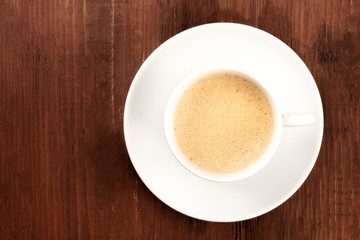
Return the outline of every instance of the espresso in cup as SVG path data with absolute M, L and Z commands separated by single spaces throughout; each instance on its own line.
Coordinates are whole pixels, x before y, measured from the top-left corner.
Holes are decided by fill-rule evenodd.
M 195 165 L 205 170 L 215 173 L 232 173 L 246 168 L 255 163 L 264 153 L 268 147 L 272 139 L 274 131 L 274 114 L 270 103 L 265 93 L 254 82 L 247 79 L 243 76 L 231 73 L 218 73 L 205 76 L 200 79 L 187 88 L 179 99 L 175 109 L 173 122 L 174 134 L 178 145 L 183 154 Z

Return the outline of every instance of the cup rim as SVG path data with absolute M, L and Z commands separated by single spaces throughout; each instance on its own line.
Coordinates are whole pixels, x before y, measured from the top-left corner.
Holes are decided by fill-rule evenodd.
M 260 170 L 268 163 L 275 153 L 279 144 L 282 131 L 282 118 L 277 106 L 267 89 L 258 80 L 246 73 L 238 69 L 221 67 L 215 68 L 203 69 L 193 73 L 184 78 L 175 88 L 172 92 L 168 100 L 165 111 L 164 126 L 166 139 L 172 153 L 180 164 L 191 173 L 203 179 L 215 182 L 232 182 L 241 180 L 251 176 Z M 192 85 L 204 77 L 210 75 L 220 73 L 226 73 L 238 75 L 253 83 L 263 91 L 267 98 L 272 108 L 274 119 L 274 126 L 273 135 L 269 144 L 263 155 L 252 164 L 246 168 L 230 173 L 215 173 L 204 169 L 196 165 L 192 162 L 184 155 L 177 142 L 174 132 L 174 116 L 177 104 L 184 92 Z

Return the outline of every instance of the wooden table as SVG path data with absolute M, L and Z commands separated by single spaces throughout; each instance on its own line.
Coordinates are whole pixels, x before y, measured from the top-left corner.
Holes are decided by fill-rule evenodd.
M 228 0 L 188 1 L 147 0 L 141 1 L 109 0 L 0 0 L 0 239 L 238 239 L 360 239 L 360 4 L 359 0 L 267 1 L 232 1 Z M 155 197 L 143 184 L 132 166 L 124 143 L 123 128 L 123 112 L 127 91 L 138 68 L 154 49 L 173 35 L 196 25 L 219 21 L 243 23 L 260 28 L 278 37 L 299 54 L 311 71 L 319 88 L 324 107 L 325 125 L 322 148 L 315 167 L 304 184 L 288 201 L 269 213 L 251 220 L 234 223 L 211 223 L 190 218 L 171 209 Z

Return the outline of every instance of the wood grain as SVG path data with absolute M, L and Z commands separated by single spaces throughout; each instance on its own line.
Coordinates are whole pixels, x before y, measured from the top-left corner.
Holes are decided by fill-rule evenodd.
M 186 1 L 148 0 L 139 1 L 113 0 L 0 0 L 0 239 L 359 239 L 360 231 L 360 2 L 352 0 L 269 1 L 231 0 Z M 149 54 L 164 41 L 175 34 L 196 25 L 221 21 L 243 23 L 260 28 L 278 37 L 296 51 L 310 69 L 318 85 L 323 101 L 325 117 L 325 128 L 322 148 L 317 163 L 304 185 L 284 204 L 267 214 L 251 220 L 234 223 L 212 223 L 189 218 L 169 208 L 154 196 L 142 183 L 132 166 L 124 144 L 122 118 L 127 91 L 137 70 Z

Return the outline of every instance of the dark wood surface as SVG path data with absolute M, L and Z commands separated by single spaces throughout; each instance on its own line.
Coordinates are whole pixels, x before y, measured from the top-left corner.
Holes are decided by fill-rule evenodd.
M 0 239 L 249 239 L 360 239 L 360 4 L 359 0 L 267 1 L 233 1 L 227 0 L 189 1 L 149 0 L 138 1 L 124 0 L 0 0 Z M 123 137 L 123 112 L 127 91 L 136 72 L 148 55 L 163 42 L 175 34 L 196 25 L 219 21 L 243 23 L 260 28 L 278 37 L 298 53 L 312 72 L 320 91 L 324 105 L 325 125 L 322 148 L 316 165 L 303 186 L 285 203 L 269 213 L 251 220 L 234 223 L 211 223 L 190 218 L 171 209 L 155 197 L 140 180 L 129 159 Z

